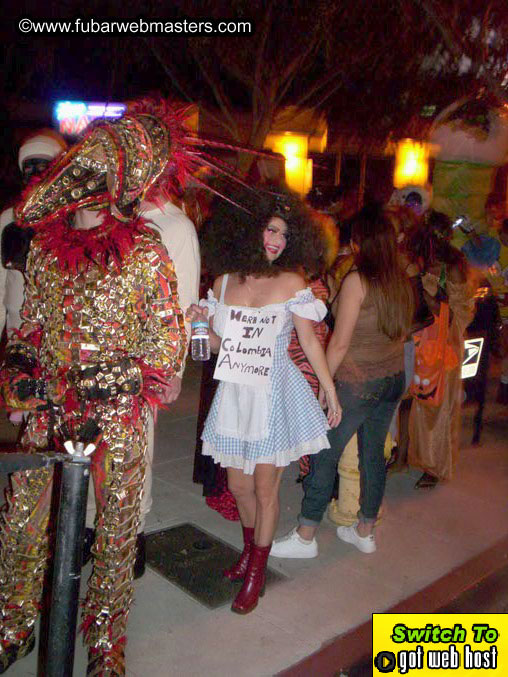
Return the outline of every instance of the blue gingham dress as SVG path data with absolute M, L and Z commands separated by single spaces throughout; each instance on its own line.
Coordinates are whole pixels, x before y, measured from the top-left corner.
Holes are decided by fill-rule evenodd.
M 329 428 L 326 417 L 306 380 L 291 360 L 287 350 L 293 325 L 292 314 L 321 322 L 327 310 L 322 301 L 316 299 L 309 288 L 298 292 L 295 296 L 284 303 L 272 304 L 263 308 L 280 314 L 279 332 L 276 338 L 273 364 L 268 392 L 268 406 L 266 432 L 261 435 L 262 439 L 243 439 L 237 435 L 233 437 L 218 433 L 218 420 L 231 414 L 232 399 L 224 397 L 226 388 L 233 386 L 247 392 L 241 392 L 243 403 L 237 404 L 239 417 L 250 398 L 267 397 L 266 389 L 257 386 L 232 384 L 220 381 L 202 435 L 204 455 L 209 455 L 222 466 L 239 469 L 248 474 L 253 474 L 256 463 L 271 464 L 279 467 L 286 466 L 304 455 L 316 453 L 329 446 L 326 432 Z M 213 328 L 218 335 L 222 337 L 229 307 L 216 299 L 210 289 L 205 303 L 214 319 Z M 221 405 L 227 407 L 227 411 L 220 412 Z

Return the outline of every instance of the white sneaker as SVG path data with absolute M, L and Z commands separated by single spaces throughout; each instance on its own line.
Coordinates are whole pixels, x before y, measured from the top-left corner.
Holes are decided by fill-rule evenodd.
M 337 528 L 337 537 L 343 541 L 353 545 L 362 552 L 368 554 L 374 553 L 376 550 L 376 542 L 373 534 L 363 537 L 358 534 L 355 524 L 350 526 L 341 526 Z
M 303 540 L 297 533 L 297 528 L 294 528 L 291 532 L 284 537 L 274 541 L 270 552 L 270 556 L 284 558 L 314 558 L 318 556 L 318 546 L 315 538 L 310 541 Z

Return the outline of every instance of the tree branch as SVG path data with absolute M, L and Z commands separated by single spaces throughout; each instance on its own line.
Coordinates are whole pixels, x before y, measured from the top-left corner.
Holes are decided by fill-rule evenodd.
M 296 106 L 301 107 L 306 102 L 316 95 L 321 91 L 323 87 L 330 85 L 336 78 L 343 75 L 343 68 L 336 68 L 322 78 L 312 87 L 308 89 L 302 97 L 297 101 Z M 332 90 L 336 91 L 337 87 Z
M 159 63 L 176 88 L 184 98 L 190 103 L 194 103 L 194 99 L 188 94 L 181 84 L 181 83 L 174 73 L 172 72 L 164 58 L 161 55 L 159 51 L 155 46 L 155 41 L 150 41 L 146 38 L 143 38 L 144 42 L 152 52 Z
M 234 137 L 237 141 L 241 141 L 238 125 L 234 117 L 234 110 L 232 104 L 220 85 L 220 81 L 212 77 L 204 63 L 201 57 L 196 50 L 193 50 L 193 55 L 215 98 L 223 115 L 228 121 Z
M 479 63 L 472 52 L 468 52 L 462 39 L 458 38 L 453 26 L 447 27 L 444 20 L 439 16 L 431 0 L 414 0 L 420 5 L 424 12 L 440 33 L 444 41 L 446 46 L 457 59 L 466 56 L 471 59 L 472 68 L 475 75 L 483 80 L 488 89 L 502 102 L 508 103 L 508 93 L 504 90 L 496 79 L 490 72 L 485 62 Z M 490 4 L 486 11 L 490 11 Z
M 290 87 L 298 74 L 301 74 L 305 62 L 310 56 L 313 50 L 318 48 L 316 43 L 312 48 L 313 49 L 306 50 L 305 54 L 293 60 L 286 70 L 283 76 L 281 77 L 279 91 L 275 99 L 275 105 L 280 106 Z
M 261 82 L 262 70 L 262 66 L 264 59 L 264 53 L 269 33 L 272 17 L 273 0 L 271 0 L 268 5 L 263 20 L 261 37 L 256 54 L 253 89 L 252 90 L 253 114 L 254 119 L 256 120 L 258 116 L 259 104 L 259 96 L 262 92 Z
M 165 60 L 160 54 L 153 43 L 148 41 L 145 37 L 145 42 L 153 53 L 159 63 L 176 88 L 187 101 L 194 104 L 196 100 L 189 95 L 182 85 L 180 81 L 171 69 L 170 69 Z M 231 133 L 231 130 L 227 123 L 218 116 L 217 116 L 207 109 L 207 113 L 214 122 L 225 130 L 226 132 Z

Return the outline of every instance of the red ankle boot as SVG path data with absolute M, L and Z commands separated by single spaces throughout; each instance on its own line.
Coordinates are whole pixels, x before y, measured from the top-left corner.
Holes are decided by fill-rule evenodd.
M 223 571 L 223 575 L 230 580 L 234 581 L 243 579 L 247 570 L 248 562 L 254 537 L 254 528 L 242 527 L 243 531 L 244 547 L 239 559 L 232 567 Z
M 232 611 L 241 614 L 246 614 L 252 611 L 257 605 L 259 597 L 263 596 L 266 577 L 266 571 L 267 561 L 271 548 L 271 544 L 264 547 L 258 546 L 252 543 L 250 555 L 243 585 L 232 605 Z

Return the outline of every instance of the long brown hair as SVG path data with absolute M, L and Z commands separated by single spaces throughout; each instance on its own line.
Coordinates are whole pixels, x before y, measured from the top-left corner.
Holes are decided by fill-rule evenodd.
M 395 230 L 387 214 L 380 205 L 372 204 L 365 207 L 354 217 L 352 225 L 352 241 L 360 249 L 355 256 L 356 267 L 372 298 L 377 312 L 379 330 L 393 340 L 404 338 L 410 331 L 414 310 L 413 294 L 408 276 L 403 269 L 398 251 Z

